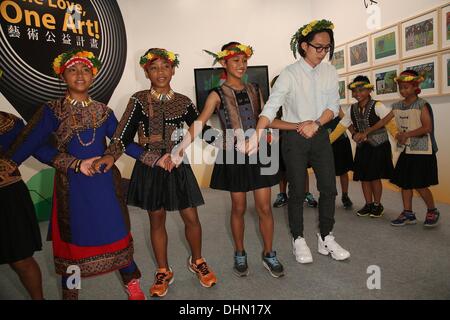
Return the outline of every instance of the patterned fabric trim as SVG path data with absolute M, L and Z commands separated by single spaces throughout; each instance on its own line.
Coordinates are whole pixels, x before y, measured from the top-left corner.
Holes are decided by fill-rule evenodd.
M 100 102 L 94 101 L 87 107 L 75 106 L 71 104 L 65 99 L 61 99 L 48 102 L 48 105 L 60 122 L 59 126 L 55 133 L 55 136 L 58 150 L 65 150 L 65 147 L 76 133 L 89 129 L 98 128 L 102 126 L 112 112 L 112 110 L 104 104 Z
M 423 126 L 420 118 L 422 110 L 427 104 L 426 100 L 420 98 L 411 105 L 407 106 L 403 101 L 393 104 L 393 110 L 397 126 L 401 132 L 405 132 L 412 131 Z M 405 145 L 402 145 L 397 142 L 397 151 L 402 152 L 406 147 L 406 154 L 433 154 L 433 145 L 431 139 L 431 134 L 427 134 L 419 137 L 412 137 L 407 140 Z
M 13 128 L 15 124 L 18 119 L 17 117 L 11 114 L 3 112 L 0 111 L 0 134 L 4 134 L 8 132 Z
M 57 207 L 57 217 L 60 234 L 61 239 L 65 242 L 72 243 L 72 235 L 70 225 L 69 195 L 69 185 L 67 175 L 56 170 L 55 177 L 55 187 Z
M 125 148 L 122 141 L 118 138 L 112 138 L 109 145 L 104 153 L 105 155 L 109 155 L 113 156 L 115 162 L 116 161 L 117 161 L 123 153 L 125 149 Z
M 363 132 L 370 127 L 374 125 L 374 123 L 371 123 L 371 115 L 375 114 L 376 118 L 379 119 L 376 115 L 374 109 L 378 101 L 374 100 L 370 100 L 365 109 L 363 114 L 359 111 L 358 103 L 353 104 L 351 107 L 352 116 L 352 120 L 354 124 L 355 129 L 359 132 Z M 367 138 L 367 142 L 374 147 L 382 144 L 389 140 L 386 128 L 384 127 L 370 133 Z
M 52 161 L 52 165 L 55 169 L 60 171 L 63 173 L 67 173 L 67 172 L 71 165 L 76 159 L 75 157 L 69 154 L 65 153 L 58 153 L 54 159 Z
M 217 112 L 219 116 L 223 132 L 227 129 L 243 129 L 243 125 L 239 111 L 238 103 L 234 91 L 230 86 L 223 85 L 217 89 L 221 100 L 221 104 L 217 106 Z M 249 98 L 255 119 L 257 119 L 261 110 L 261 106 L 259 92 L 259 88 L 253 84 L 246 84 L 245 89 Z M 223 140 L 223 148 L 228 150 L 234 147 L 234 139 L 227 138 L 225 133 Z
M 127 231 L 130 232 L 131 226 L 128 208 L 126 202 L 126 197 L 123 191 L 122 180 L 122 178 L 119 169 L 115 166 L 113 166 L 112 169 L 113 182 L 116 196 L 121 207 L 121 212 L 123 216 L 123 220 L 125 224 L 126 228 Z
M 119 251 L 99 255 L 84 259 L 76 260 L 72 260 L 54 256 L 54 259 L 56 273 L 60 275 L 65 275 L 68 267 L 72 265 L 77 265 L 80 269 L 81 273 L 81 277 L 88 277 L 103 274 L 114 271 L 127 266 L 133 261 L 133 252 L 134 254 L 133 242 L 131 241 L 129 246 Z
M 13 161 L 6 159 L 0 158 L 0 188 L 13 184 L 21 180 L 21 176 L 17 166 Z
M 14 142 L 11 146 L 9 150 L 6 154 L 7 159 L 12 157 L 12 156 L 16 151 L 19 146 L 22 145 L 36 125 L 41 119 L 43 115 L 44 107 L 40 107 L 35 113 L 25 127 L 21 132 L 16 138 Z
M 155 167 L 154 166 L 161 156 L 160 153 L 153 151 L 146 151 L 142 153 L 139 160 L 146 165 L 151 167 Z

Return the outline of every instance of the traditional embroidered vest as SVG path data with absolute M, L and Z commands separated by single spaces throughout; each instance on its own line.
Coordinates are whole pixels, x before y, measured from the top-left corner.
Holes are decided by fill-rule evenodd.
M 189 98 L 181 94 L 175 92 L 173 99 L 166 101 L 160 101 L 152 100 L 150 92 L 147 90 L 138 93 L 135 95 L 142 107 L 142 111 L 148 119 L 148 123 L 143 123 L 138 129 L 138 140 L 140 145 L 154 151 L 161 151 L 161 154 L 171 151 L 175 145 L 183 136 L 180 130 L 183 126 L 184 117 L 187 112 L 187 108 L 192 102 Z M 178 139 L 173 140 L 174 132 Z
M 75 134 L 78 132 L 92 128 L 99 128 L 108 118 L 112 110 L 104 104 L 100 102 L 94 101 L 87 107 L 75 106 L 72 105 L 63 98 L 61 99 L 48 102 L 48 106 L 54 113 L 59 122 L 59 126 L 53 135 L 53 141 L 55 146 L 59 151 L 63 152 L 67 151 L 67 145 Z
M 422 126 L 421 117 L 422 109 L 426 107 L 427 101 L 420 98 L 419 99 L 409 106 L 408 106 L 402 101 L 395 103 L 392 107 L 398 129 L 402 132 L 407 132 L 415 130 Z M 401 153 L 404 149 L 407 154 L 432 154 L 432 143 L 430 133 L 422 136 L 409 138 L 404 146 L 397 143 L 397 148 Z
M 362 114 L 357 102 L 351 106 L 351 117 L 354 127 L 357 132 L 363 132 L 370 127 L 374 126 L 380 119 L 375 113 L 375 109 L 377 101 L 375 100 L 370 100 Z M 368 143 L 373 146 L 377 146 L 382 144 L 389 140 L 387 130 L 383 127 L 369 134 L 367 138 Z
M 21 176 L 16 164 L 10 160 L 6 154 L 7 150 L 2 150 L 0 145 L 0 188 L 10 185 L 17 182 L 21 180 Z M 13 129 L 17 121 L 17 117 L 8 113 L 0 112 L 0 135 L 6 134 Z
M 224 132 L 224 148 L 229 149 L 234 147 L 234 140 L 227 137 L 226 129 L 242 129 L 244 132 L 249 129 L 256 129 L 256 125 L 261 109 L 259 90 L 258 86 L 255 84 L 246 84 L 244 90 L 239 93 L 248 95 L 248 99 L 243 99 L 239 102 L 236 93 L 232 88 L 224 84 L 215 90 L 219 95 L 221 100 L 221 104 L 217 106 L 217 113 L 219 117 L 222 129 Z

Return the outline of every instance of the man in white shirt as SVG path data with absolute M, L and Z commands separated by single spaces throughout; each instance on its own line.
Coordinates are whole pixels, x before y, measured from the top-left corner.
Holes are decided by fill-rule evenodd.
M 329 51 L 331 60 L 333 55 L 334 43 L 333 24 L 328 20 L 312 21 L 298 30 L 291 40 L 291 48 L 296 58 L 297 50 L 301 57 L 297 62 L 288 66 L 283 70 L 274 86 L 271 94 L 261 113 L 257 126 L 257 134 L 248 141 L 247 152 L 254 153 L 257 147 L 263 129 L 270 126 L 274 128 L 283 129 L 282 153 L 287 167 L 287 177 L 289 184 L 289 200 L 288 204 L 289 224 L 292 236 L 293 252 L 298 263 L 312 263 L 312 255 L 303 236 L 303 207 L 305 179 L 305 172 L 308 162 L 311 163 L 317 179 L 317 186 L 320 193 L 319 206 L 319 215 L 318 252 L 324 255 L 330 254 L 336 260 L 344 260 L 350 257 L 350 253 L 339 245 L 335 240 L 331 232 L 334 226 L 335 198 L 337 194 L 333 154 L 327 130 L 323 129 L 323 125 L 332 120 L 339 113 L 339 99 L 338 78 L 336 70 L 331 64 L 321 63 Z M 283 114 L 282 121 L 272 123 L 275 118 L 277 112 L 282 105 Z

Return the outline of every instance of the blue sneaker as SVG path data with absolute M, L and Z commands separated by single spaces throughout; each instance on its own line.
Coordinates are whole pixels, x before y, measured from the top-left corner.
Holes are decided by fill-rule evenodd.
M 282 264 L 281 264 L 276 256 L 276 252 L 272 251 L 264 255 L 264 252 L 262 255 L 262 261 L 264 266 L 270 273 L 273 277 L 278 278 L 284 276 L 284 269 Z
M 305 198 L 304 202 L 306 203 L 308 207 L 315 208 L 318 206 L 318 202 L 314 199 L 314 197 L 310 192 L 306 192 L 305 194 Z
M 287 205 L 288 201 L 288 197 L 287 197 L 286 193 L 279 193 L 274 203 L 273 202 L 273 207 L 278 208 L 283 207 L 283 206 Z
M 414 213 L 410 211 L 403 211 L 397 218 L 397 219 L 391 221 L 391 225 L 394 226 L 414 225 L 417 222 L 416 217 Z
M 249 273 L 247 261 L 247 255 L 245 251 L 245 250 L 241 252 L 235 252 L 234 259 L 234 263 L 233 270 L 234 274 L 238 276 L 239 277 L 243 277 L 248 276 Z
M 431 210 L 427 212 L 425 221 L 424 222 L 424 227 L 433 227 L 437 226 L 440 215 L 440 213 L 436 208 L 435 210 Z

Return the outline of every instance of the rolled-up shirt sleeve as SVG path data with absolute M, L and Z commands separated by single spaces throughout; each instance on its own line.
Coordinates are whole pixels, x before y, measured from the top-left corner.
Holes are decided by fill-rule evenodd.
M 329 92 L 326 107 L 334 113 L 334 117 L 337 117 L 339 114 L 340 101 L 339 90 L 339 82 L 338 75 L 335 69 L 333 69 L 330 73 L 332 78 L 332 82 L 331 89 Z
M 382 119 L 388 115 L 392 110 L 392 108 L 391 106 L 387 106 L 381 102 L 377 101 L 377 102 L 374 109 L 377 116 L 381 119 Z
M 347 112 L 344 112 L 344 116 L 340 121 L 339 123 L 343 126 L 347 128 L 351 126 L 352 125 L 351 112 L 351 106 Z
M 272 122 L 276 117 L 279 108 L 285 104 L 286 100 L 288 94 L 291 89 L 291 81 L 290 76 L 288 71 L 284 70 L 279 76 L 274 85 L 271 93 L 268 100 L 264 106 L 262 111 L 259 117 L 263 116 L 267 118 Z

